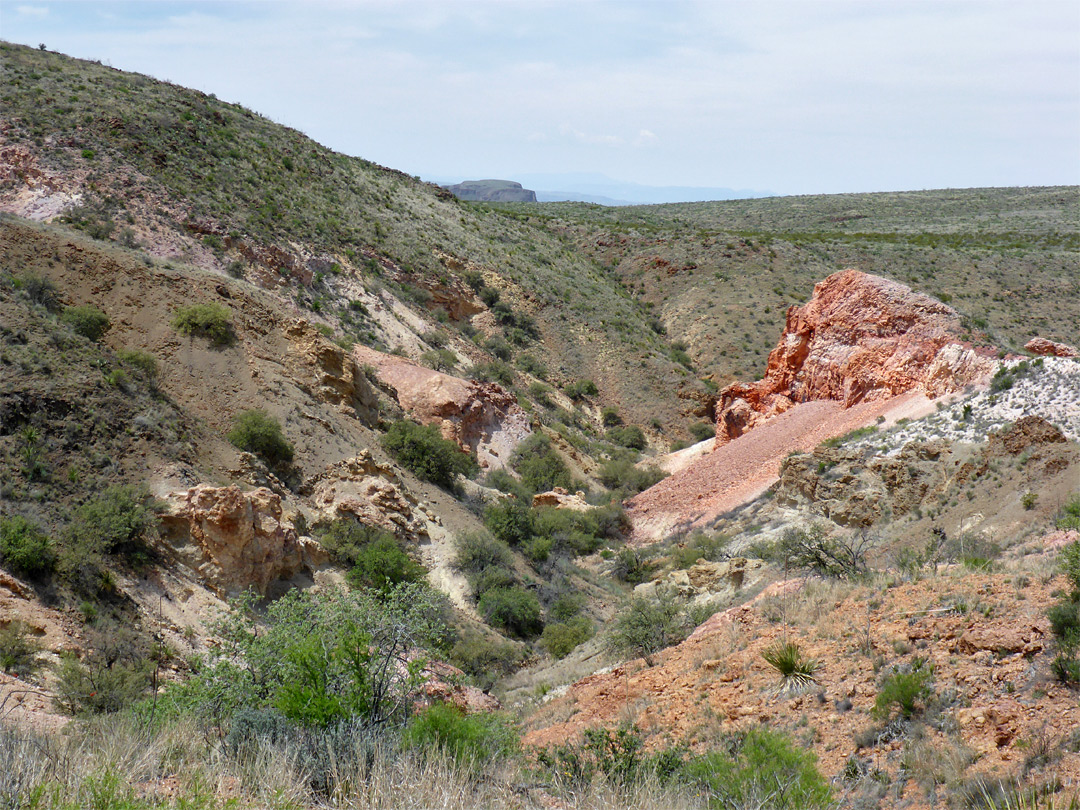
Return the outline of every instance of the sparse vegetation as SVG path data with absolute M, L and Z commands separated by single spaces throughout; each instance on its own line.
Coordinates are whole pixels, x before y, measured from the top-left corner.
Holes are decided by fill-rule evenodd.
M 456 444 L 443 438 L 435 426 L 422 426 L 406 420 L 392 423 L 383 439 L 383 445 L 396 460 L 420 478 L 446 489 L 452 488 L 458 475 L 468 477 L 474 474 L 478 467 L 474 458 L 461 450 Z
M 60 319 L 65 323 L 75 332 L 93 342 L 98 342 L 111 327 L 111 323 L 107 315 L 91 305 L 82 305 L 66 308 Z

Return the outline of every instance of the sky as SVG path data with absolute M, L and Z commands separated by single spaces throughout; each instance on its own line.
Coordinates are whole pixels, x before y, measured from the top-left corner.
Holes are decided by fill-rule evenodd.
M 726 187 L 796 194 L 1080 183 L 1080 2 L 1020 0 L 781 0 L 550 0 L 400 0 L 213 2 L 71 2 L 0 0 L 0 37 L 135 71 L 214 94 L 300 130 L 331 148 L 420 176 L 453 179 L 590 172 L 645 185 Z

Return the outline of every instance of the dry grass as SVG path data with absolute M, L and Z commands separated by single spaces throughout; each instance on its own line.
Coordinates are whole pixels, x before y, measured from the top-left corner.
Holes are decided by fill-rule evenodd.
M 308 785 L 309 776 L 296 752 L 266 744 L 250 746 L 228 756 L 220 740 L 206 737 L 183 722 L 149 734 L 125 718 L 114 716 L 79 726 L 69 735 L 41 736 L 0 726 L 0 807 L 122 807 L 128 810 L 156 807 L 183 807 L 189 810 L 227 806 L 246 808 L 301 808 L 330 806 L 368 810 L 533 808 L 563 805 L 590 810 L 658 810 L 669 807 L 698 807 L 692 796 L 647 778 L 632 786 L 618 786 L 602 780 L 558 797 L 520 761 L 485 763 L 478 772 L 462 766 L 446 755 L 399 752 L 390 745 L 376 746 L 371 757 L 358 752 L 331 760 L 328 795 L 314 795 Z

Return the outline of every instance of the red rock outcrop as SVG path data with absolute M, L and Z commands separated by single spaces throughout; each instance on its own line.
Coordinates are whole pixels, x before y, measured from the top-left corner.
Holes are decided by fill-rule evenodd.
M 303 569 L 321 566 L 327 562 L 326 553 L 312 540 L 298 537 L 296 530 L 284 516 L 280 496 L 263 487 L 246 493 L 236 486 L 218 487 L 202 484 L 187 490 L 174 493 L 168 497 L 169 509 L 162 520 L 165 538 L 184 563 L 197 572 L 209 587 L 223 595 L 233 594 L 253 587 L 262 595 L 273 581 L 290 578 Z
M 462 449 L 474 451 L 481 466 L 488 469 L 504 466 L 515 448 L 532 433 L 529 417 L 519 406 L 514 396 L 496 384 L 466 380 L 429 369 L 404 358 L 359 346 L 353 348 L 353 356 L 357 363 L 373 367 L 381 383 L 393 391 L 400 406 L 413 418 L 423 424 L 436 424 L 444 437 L 457 443 Z
M 959 343 L 960 318 L 953 308 L 898 283 L 850 269 L 829 276 L 816 285 L 811 299 L 804 307 L 791 306 L 780 343 L 770 355 L 765 377 L 757 383 L 735 383 L 723 391 L 717 404 L 717 440 L 729 442 L 762 421 L 790 409 L 794 404 L 816 400 L 836 400 L 846 408 L 863 401 L 888 397 L 918 389 L 933 397 L 955 390 L 992 372 L 995 361 Z
M 1080 358 L 1080 350 L 1072 346 L 1065 344 L 1048 340 L 1048 339 L 1037 337 L 1032 339 L 1025 344 L 1024 349 L 1034 354 L 1042 356 L 1052 356 L 1068 358 Z

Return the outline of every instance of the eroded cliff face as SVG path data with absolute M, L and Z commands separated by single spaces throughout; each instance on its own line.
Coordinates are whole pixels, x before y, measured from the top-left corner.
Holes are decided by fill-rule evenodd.
M 232 595 L 251 588 L 264 595 L 272 582 L 291 577 L 305 569 L 311 570 L 327 563 L 329 557 L 313 539 L 299 536 L 291 521 L 284 516 L 281 497 L 268 489 L 260 488 L 246 492 L 236 486 L 218 487 L 202 484 L 186 490 L 173 493 L 166 499 L 170 509 L 162 516 L 163 533 L 167 542 L 183 563 L 198 574 L 201 581 L 220 595 Z
M 1071 358 L 1076 358 L 1080 357 L 1080 350 L 1067 344 L 1053 341 L 1040 337 L 1035 337 L 1026 343 L 1024 348 L 1031 353 L 1042 356 L 1047 356 Z
M 836 400 L 846 408 L 864 401 L 894 396 L 917 389 L 933 397 L 958 389 L 991 373 L 996 361 L 959 342 L 960 319 L 955 310 L 904 285 L 850 269 L 829 276 L 816 285 L 811 299 L 804 307 L 791 306 L 780 342 L 770 355 L 765 377 L 756 383 L 736 383 L 723 390 L 717 404 L 716 438 L 722 443 L 736 438 L 762 421 L 790 409 L 794 404 L 815 400 Z
M 353 356 L 358 363 L 372 367 L 382 385 L 391 391 L 401 408 L 421 424 L 438 426 L 444 438 L 456 442 L 462 449 L 475 452 L 481 467 L 489 469 L 505 466 L 514 450 L 532 432 L 529 417 L 518 404 L 515 397 L 496 384 L 463 379 L 429 369 L 404 358 L 356 345 L 353 349 Z

